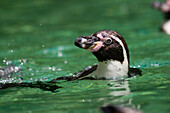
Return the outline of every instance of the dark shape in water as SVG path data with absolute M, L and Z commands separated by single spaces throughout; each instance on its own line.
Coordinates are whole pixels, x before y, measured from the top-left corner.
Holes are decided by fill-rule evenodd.
M 105 113 L 143 113 L 141 111 L 137 111 L 137 110 L 131 108 L 121 107 L 114 106 L 108 105 L 109 106 L 101 107 L 101 110 Z
M 50 84 L 44 83 L 40 81 L 38 81 L 34 83 L 25 83 L 27 82 L 19 83 L 0 83 L 0 89 L 5 89 L 11 87 L 26 87 L 35 88 L 39 88 L 45 91 L 57 92 L 56 91 L 57 89 L 62 88 L 62 87 L 55 84 Z
M 163 12 L 165 20 L 161 27 L 161 31 L 163 31 L 167 34 L 170 35 L 170 0 L 166 0 L 166 1 L 161 3 L 161 2 L 156 1 L 152 3 L 152 7 L 161 11 L 162 12 Z

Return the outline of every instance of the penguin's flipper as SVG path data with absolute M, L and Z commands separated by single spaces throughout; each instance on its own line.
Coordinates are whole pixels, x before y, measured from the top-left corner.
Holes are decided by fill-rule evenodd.
M 129 68 L 128 77 L 133 77 L 137 75 L 142 76 L 142 71 L 140 69 L 136 68 Z
M 83 78 L 84 77 L 85 77 L 90 74 L 97 69 L 97 65 L 92 65 L 94 66 L 88 66 L 82 70 L 78 72 L 71 76 L 64 76 L 56 78 L 48 82 L 48 83 L 52 83 L 57 81 L 58 80 L 65 80 L 69 81 Z

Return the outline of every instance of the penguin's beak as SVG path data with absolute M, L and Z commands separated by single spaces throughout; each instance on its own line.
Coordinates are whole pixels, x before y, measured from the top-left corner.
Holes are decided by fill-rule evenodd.
M 87 36 L 80 36 L 82 37 L 78 37 L 74 43 L 77 47 L 84 49 L 86 49 L 90 48 L 93 44 L 93 42 L 91 38 Z
M 97 51 L 103 46 L 103 42 L 101 41 L 97 41 L 96 42 L 95 37 L 87 36 L 80 36 L 82 37 L 78 37 L 74 43 L 77 47 L 88 50 L 88 51 L 92 52 Z

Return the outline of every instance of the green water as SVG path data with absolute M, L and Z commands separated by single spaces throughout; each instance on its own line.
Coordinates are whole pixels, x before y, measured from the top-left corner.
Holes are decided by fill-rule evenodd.
M 147 113 L 169 113 L 170 109 L 170 41 L 170 36 L 163 33 L 158 30 L 164 18 L 160 12 L 150 8 L 150 4 L 154 0 L 84 0 L 66 0 L 62 1 L 46 0 L 19 0 L 15 1 L 9 0 L 0 0 L 0 67 L 6 67 L 6 62 L 21 66 L 24 80 L 27 81 L 33 81 L 40 80 L 47 81 L 57 77 L 69 75 L 80 70 L 88 65 L 92 65 L 97 62 L 94 56 L 90 53 L 74 46 L 73 43 L 76 38 L 82 35 L 89 35 L 97 31 L 104 29 L 111 29 L 120 33 L 125 39 L 128 45 L 130 52 L 130 58 L 131 66 L 140 68 L 143 72 L 143 77 L 130 78 L 129 81 L 121 84 L 118 82 L 103 80 L 90 80 L 72 81 L 66 82 L 62 81 L 55 84 L 63 87 L 56 90 L 56 92 L 45 91 L 38 88 L 28 88 L 17 87 L 0 90 L 0 112 L 3 113 L 9 112 L 14 113 L 66 113 L 102 113 L 99 107 L 110 104 L 124 106 L 139 109 Z

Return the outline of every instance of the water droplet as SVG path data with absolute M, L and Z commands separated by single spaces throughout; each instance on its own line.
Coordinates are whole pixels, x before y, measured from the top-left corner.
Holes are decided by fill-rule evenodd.
M 52 67 L 52 70 L 55 71 L 57 69 L 54 67 Z
M 64 48 L 63 46 L 59 46 L 58 49 L 59 50 L 61 51 L 65 49 Z
M 15 67 L 15 71 L 16 73 L 19 69 L 19 67 Z
M 58 54 L 59 57 L 62 57 L 63 55 L 63 53 L 59 51 Z
M 133 76 L 133 78 L 138 78 L 135 76 Z
M 59 68 L 56 70 L 60 71 L 63 69 Z
M 13 50 L 9 50 L 10 53 L 11 51 L 11 53 L 15 51 Z
M 31 81 L 33 81 L 33 78 L 30 78 Z
M 6 61 L 6 65 L 8 65 L 12 63 L 12 61 Z
M 22 59 L 23 62 L 26 63 L 27 59 Z
M 155 67 L 158 67 L 160 65 L 158 64 L 154 64 Z
M 53 68 L 50 67 L 47 69 L 51 70 Z
M 72 76 L 73 74 L 74 73 L 70 73 L 68 74 Z
M 44 80 L 48 80 L 48 77 L 44 77 Z
M 43 50 L 43 54 L 47 54 L 49 52 L 47 50 Z

